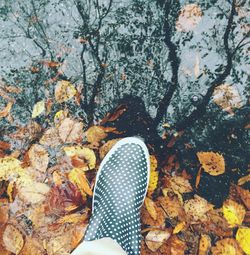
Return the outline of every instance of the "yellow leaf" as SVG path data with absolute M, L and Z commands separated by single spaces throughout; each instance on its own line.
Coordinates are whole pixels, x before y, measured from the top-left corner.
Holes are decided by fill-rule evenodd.
M 176 23 L 176 27 L 177 31 L 186 32 L 193 30 L 194 30 L 200 21 L 203 14 L 201 8 L 196 4 L 187 4 L 181 9 L 180 14 Z
M 240 248 L 236 240 L 231 238 L 227 238 L 220 240 L 216 242 L 216 246 L 214 247 L 212 247 L 212 255 L 243 255 L 243 253 Z
M 157 219 L 157 213 L 155 204 L 150 198 L 146 197 L 145 200 L 145 205 L 147 210 L 152 218 L 155 220 Z
M 86 132 L 87 141 L 90 143 L 98 143 L 102 140 L 107 137 L 107 133 L 105 132 L 105 128 L 104 128 L 101 126 L 93 126 L 89 128 Z
M 176 234 L 183 230 L 185 228 L 186 224 L 185 222 L 182 222 L 178 223 L 175 227 L 173 231 L 173 234 Z
M 58 224 L 71 223 L 77 223 L 86 221 L 87 217 L 88 218 L 87 214 L 82 214 L 76 213 L 74 214 L 66 215 L 61 218 L 57 221 Z
M 69 147 L 64 147 L 64 150 L 67 156 L 71 157 L 76 156 L 80 158 L 82 158 L 87 161 L 87 167 L 81 168 L 79 169 L 86 170 L 90 170 L 95 168 L 96 162 L 96 157 L 94 151 L 91 149 L 79 146 L 67 146 Z
M 56 125 L 60 124 L 62 120 L 66 118 L 68 114 L 68 112 L 63 110 L 61 110 L 57 112 L 56 113 L 54 117 L 54 121 L 55 125 Z
M 69 180 L 77 186 L 84 197 L 85 197 L 85 193 L 86 193 L 91 196 L 93 195 L 92 191 L 90 187 L 87 179 L 84 172 L 81 169 L 77 168 L 73 168 L 70 172 L 68 176 Z
M 248 255 L 250 255 L 250 228 L 239 228 L 236 234 L 236 239 L 238 242 L 243 251 Z
M 223 204 L 223 213 L 224 217 L 227 221 L 228 222 L 230 227 L 235 227 L 239 225 L 243 222 L 245 215 L 246 212 L 244 207 L 241 205 L 230 199 L 227 199 Z
M 23 168 L 21 166 L 21 162 L 15 158 L 10 157 L 6 157 L 4 158 L 0 158 L 0 180 L 15 180 L 19 177 L 23 175 L 25 173 Z
M 12 194 L 13 196 L 12 192 L 13 194 L 14 182 L 10 182 L 7 189 L 7 193 L 9 198 L 10 203 L 14 202 L 13 201 L 13 197 Z
M 4 231 L 2 239 L 5 247 L 8 251 L 10 251 L 15 254 L 19 254 L 22 248 L 23 248 L 24 242 L 23 237 L 19 230 L 17 229 L 12 225 L 7 225 L 7 226 Z
M 147 194 L 150 198 L 152 195 L 152 194 L 156 188 L 157 187 L 159 174 L 157 170 L 156 171 L 157 167 L 157 160 L 155 156 L 154 155 L 150 155 L 150 178 L 148 188 Z
M 145 239 L 145 241 L 149 249 L 154 252 L 158 250 L 162 244 L 168 240 L 171 235 L 168 231 L 158 230 L 151 230 L 147 235 Z
M 58 81 L 58 82 L 55 89 L 55 98 L 58 103 L 62 103 L 65 102 L 75 96 L 76 92 L 77 92 L 75 88 L 69 81 L 63 80 L 62 81 Z
M 245 184 L 245 183 L 250 181 L 250 174 L 248 175 L 243 177 L 238 180 L 238 185 L 242 185 Z
M 198 255 L 207 255 L 211 247 L 211 239 L 208 235 L 202 234 L 199 242 L 199 251 Z
M 216 176 L 224 173 L 225 171 L 225 162 L 223 156 L 218 153 L 212 152 L 198 152 L 197 155 L 201 165 L 203 166 L 204 171 L 213 176 Z
M 34 105 L 32 113 L 32 118 L 35 118 L 45 111 L 45 104 L 44 100 L 38 102 Z

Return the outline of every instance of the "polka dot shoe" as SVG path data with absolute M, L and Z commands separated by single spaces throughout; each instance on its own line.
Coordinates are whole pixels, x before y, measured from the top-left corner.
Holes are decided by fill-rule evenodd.
M 93 198 L 92 216 L 84 238 L 85 242 L 98 239 L 105 237 L 109 237 L 117 241 L 120 246 L 125 250 L 128 255 L 140 255 L 141 232 L 140 219 L 140 209 L 145 198 L 149 181 L 150 166 L 148 149 L 145 144 L 141 139 L 134 137 L 129 137 L 119 140 L 107 154 L 101 163 L 96 179 Z

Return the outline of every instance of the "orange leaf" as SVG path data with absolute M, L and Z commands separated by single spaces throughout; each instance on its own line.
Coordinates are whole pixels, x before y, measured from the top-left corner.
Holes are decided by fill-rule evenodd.
M 146 197 L 145 200 L 145 205 L 147 210 L 152 218 L 155 220 L 157 219 L 157 213 L 155 204 L 150 198 Z

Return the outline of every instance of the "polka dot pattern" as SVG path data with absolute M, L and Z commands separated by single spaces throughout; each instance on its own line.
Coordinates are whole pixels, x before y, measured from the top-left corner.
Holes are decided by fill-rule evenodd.
M 99 176 L 97 179 L 93 201 L 93 207 L 94 211 L 87 229 L 84 240 L 89 241 L 99 239 L 105 237 L 109 237 L 117 241 L 126 252 L 129 255 L 140 255 L 141 230 L 140 221 L 140 209 L 144 201 L 148 180 L 148 170 L 146 155 L 141 145 L 133 142 L 123 144 L 116 149 L 100 170 Z

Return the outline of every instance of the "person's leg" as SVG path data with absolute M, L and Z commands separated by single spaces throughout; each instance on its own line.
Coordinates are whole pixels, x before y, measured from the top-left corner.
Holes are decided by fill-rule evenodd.
M 102 161 L 97 175 L 93 198 L 92 214 L 89 225 L 85 234 L 84 241 L 74 251 L 71 255 L 86 254 L 93 255 L 88 250 L 90 246 L 91 252 L 95 255 L 99 254 L 103 255 L 104 248 L 111 249 L 106 251 L 111 255 L 112 248 L 117 255 L 140 255 L 141 230 L 140 225 L 140 209 L 145 198 L 149 180 L 150 167 L 148 150 L 145 144 L 141 139 L 133 137 L 128 137 L 122 139 L 115 144 Z M 109 245 L 103 241 L 105 237 L 109 238 Z M 119 253 L 115 249 L 120 249 Z M 101 253 L 97 252 L 101 249 Z M 79 251 L 84 253 L 77 253 Z

